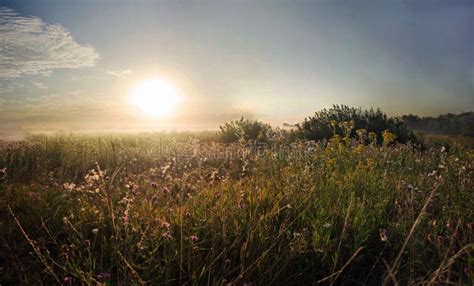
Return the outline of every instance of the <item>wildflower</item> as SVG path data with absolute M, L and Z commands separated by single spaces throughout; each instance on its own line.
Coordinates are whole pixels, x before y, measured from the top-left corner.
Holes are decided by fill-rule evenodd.
M 380 232 L 380 237 L 381 241 L 386 242 L 388 241 L 387 229 L 381 229 L 379 230 Z
M 62 257 L 66 260 L 70 259 L 69 258 L 69 246 L 67 244 L 63 244 L 61 247 L 61 257 Z
M 452 229 L 453 225 L 451 221 L 452 220 L 448 220 L 447 224 L 446 222 L 446 226 L 448 229 Z
M 165 221 L 163 221 L 161 225 L 163 226 L 161 227 L 168 228 L 170 227 L 170 223 L 169 223 Z
M 328 228 L 332 226 L 333 225 L 329 223 L 325 223 L 323 226 L 324 228 Z
M 164 187 L 163 190 L 164 193 L 167 194 L 171 192 L 171 189 L 167 187 Z
M 7 170 L 6 168 L 2 168 L 1 170 L 0 168 L 0 180 L 4 180 L 6 178 L 7 174 L 6 170 Z
M 70 252 L 69 251 L 69 246 L 67 244 L 63 244 L 61 247 L 61 252 L 64 253 Z
M 172 240 L 173 238 L 173 237 L 170 232 L 171 231 L 166 231 L 166 232 L 162 234 L 162 237 L 166 239 L 167 240 Z
M 158 187 L 157 183 L 155 182 L 151 182 L 151 187 L 155 189 Z
M 365 139 L 367 132 L 367 130 L 365 129 L 358 129 L 357 128 L 356 133 L 360 140 L 361 138 L 361 140 Z
M 221 192 L 216 192 L 215 194 L 215 198 L 218 199 L 222 196 Z
M 69 191 L 73 191 L 75 189 L 76 185 L 75 183 L 64 183 L 63 186 L 65 189 L 65 190 Z
M 304 227 L 301 231 L 304 237 L 309 238 L 311 235 L 311 231 L 308 229 L 310 228 Z
M 159 226 L 163 228 L 167 228 L 167 230 L 170 226 L 170 223 L 166 222 L 166 221 L 159 218 L 156 218 L 155 220 L 156 224 L 157 222 Z
M 93 228 L 95 229 L 92 229 L 92 233 L 95 235 L 97 235 L 99 231 L 97 228 Z
M 435 171 L 434 169 L 432 172 L 428 174 L 428 177 L 434 177 L 437 173 L 436 169 Z
M 345 136 L 349 136 L 352 130 L 353 128 L 354 130 L 355 122 L 353 121 L 344 121 L 346 122 L 342 122 L 342 127 L 343 127 L 345 132 Z
M 369 138 L 370 142 L 374 144 L 376 143 L 377 135 L 375 132 L 369 132 Z
M 107 272 L 102 272 L 97 275 L 97 280 L 100 282 L 104 282 L 110 278 L 111 276 L 111 274 Z
M 432 234 L 430 234 L 427 236 L 427 240 L 431 243 L 433 242 L 433 238 Z
M 474 223 L 468 223 L 467 225 L 468 229 L 472 232 L 474 229 Z
M 399 208 L 401 208 L 401 204 L 399 200 L 397 199 L 395 199 L 395 205 Z
M 355 155 L 356 154 L 360 154 L 359 155 L 363 153 L 365 148 L 366 147 L 362 144 L 358 144 L 354 150 Z
M 124 216 L 122 218 L 125 225 L 128 225 L 129 223 L 129 213 L 128 208 L 127 208 L 124 213 Z
M 188 238 L 193 242 L 197 242 L 199 240 L 198 236 L 194 235 L 192 235 Z
M 383 141 L 384 145 L 388 145 L 396 140 L 396 135 L 387 130 L 386 130 L 382 132 Z
M 444 237 L 442 236 L 438 236 L 437 239 L 438 243 L 441 244 L 444 242 Z
M 279 230 L 280 232 L 284 231 L 285 227 L 285 223 L 281 223 L 283 224 L 280 224 Z
M 70 275 L 66 275 L 65 277 L 64 275 L 63 282 L 64 284 L 68 285 L 72 285 L 73 279 Z

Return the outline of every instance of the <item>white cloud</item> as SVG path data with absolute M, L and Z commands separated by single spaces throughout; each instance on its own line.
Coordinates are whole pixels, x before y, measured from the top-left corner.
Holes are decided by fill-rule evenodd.
M 107 70 L 109 71 L 106 71 L 107 74 L 113 76 L 121 78 L 124 77 L 130 76 L 132 75 L 132 71 L 131 70 L 115 71 Z
M 40 18 L 31 16 L 22 16 L 8 8 L 0 7 L 0 77 L 10 78 L 28 74 L 32 75 L 39 74 L 45 75 L 50 73 L 53 69 L 62 68 L 71 68 L 94 67 L 97 61 L 100 56 L 91 45 L 81 45 L 76 42 L 65 28 L 58 24 L 46 24 Z
M 37 88 L 40 89 L 48 89 L 48 85 L 47 87 L 44 83 L 40 82 L 32 82 L 32 85 Z

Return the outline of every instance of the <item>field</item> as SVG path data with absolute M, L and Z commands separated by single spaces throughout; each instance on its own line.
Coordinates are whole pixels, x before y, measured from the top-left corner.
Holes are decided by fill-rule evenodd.
M 209 133 L 164 133 L 133 135 L 113 134 L 91 135 L 56 134 L 51 136 L 31 135 L 23 141 L 0 143 L 0 284 L 5 285 L 63 284 L 68 285 L 351 285 L 445 284 L 470 285 L 474 282 L 474 226 L 473 159 L 468 150 L 453 143 L 450 148 L 435 146 L 422 149 L 412 145 L 395 143 L 387 133 L 383 145 L 336 135 L 329 141 L 289 141 L 281 136 L 274 136 L 264 144 L 241 141 L 227 144 L 215 142 L 214 134 Z

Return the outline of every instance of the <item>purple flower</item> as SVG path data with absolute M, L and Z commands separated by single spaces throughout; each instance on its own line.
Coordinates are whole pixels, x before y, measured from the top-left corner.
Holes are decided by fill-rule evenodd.
M 111 274 L 107 272 L 102 272 L 97 275 L 97 280 L 100 282 L 104 282 L 110 278 L 111 276 Z
M 166 231 L 166 232 L 162 234 L 162 237 L 166 239 L 167 240 L 172 240 L 173 238 L 173 237 L 170 232 L 171 231 Z
M 73 279 L 70 275 L 65 275 L 63 279 L 63 283 L 67 285 L 72 285 Z
M 156 189 L 158 186 L 159 185 L 155 182 L 151 182 L 151 184 L 152 188 Z
M 198 236 L 194 235 L 192 235 L 189 237 L 192 242 L 197 242 L 199 240 Z
M 281 223 L 279 229 L 280 233 L 281 232 L 285 230 L 285 223 Z

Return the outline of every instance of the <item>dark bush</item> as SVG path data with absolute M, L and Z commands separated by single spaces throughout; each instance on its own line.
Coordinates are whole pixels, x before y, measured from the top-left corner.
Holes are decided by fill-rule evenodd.
M 402 120 L 389 117 L 379 109 L 362 110 L 361 108 L 355 108 L 344 105 L 333 105 L 331 109 L 326 109 L 316 112 L 314 116 L 306 118 L 303 122 L 297 125 L 296 136 L 301 139 L 314 140 L 328 139 L 336 134 L 342 136 L 347 135 L 353 138 L 357 136 L 357 130 L 364 129 L 368 132 L 375 132 L 378 143 L 382 143 L 383 139 L 382 134 L 386 130 L 396 135 L 396 141 L 402 143 L 410 142 L 417 143 L 417 139 L 413 133 L 407 129 Z
M 218 134 L 221 142 L 228 143 L 235 142 L 239 140 L 246 140 L 244 141 L 253 140 L 266 141 L 268 132 L 271 130 L 271 126 L 256 120 L 245 119 L 242 117 L 241 119 L 225 123 L 225 124 L 219 127 L 220 129 Z

